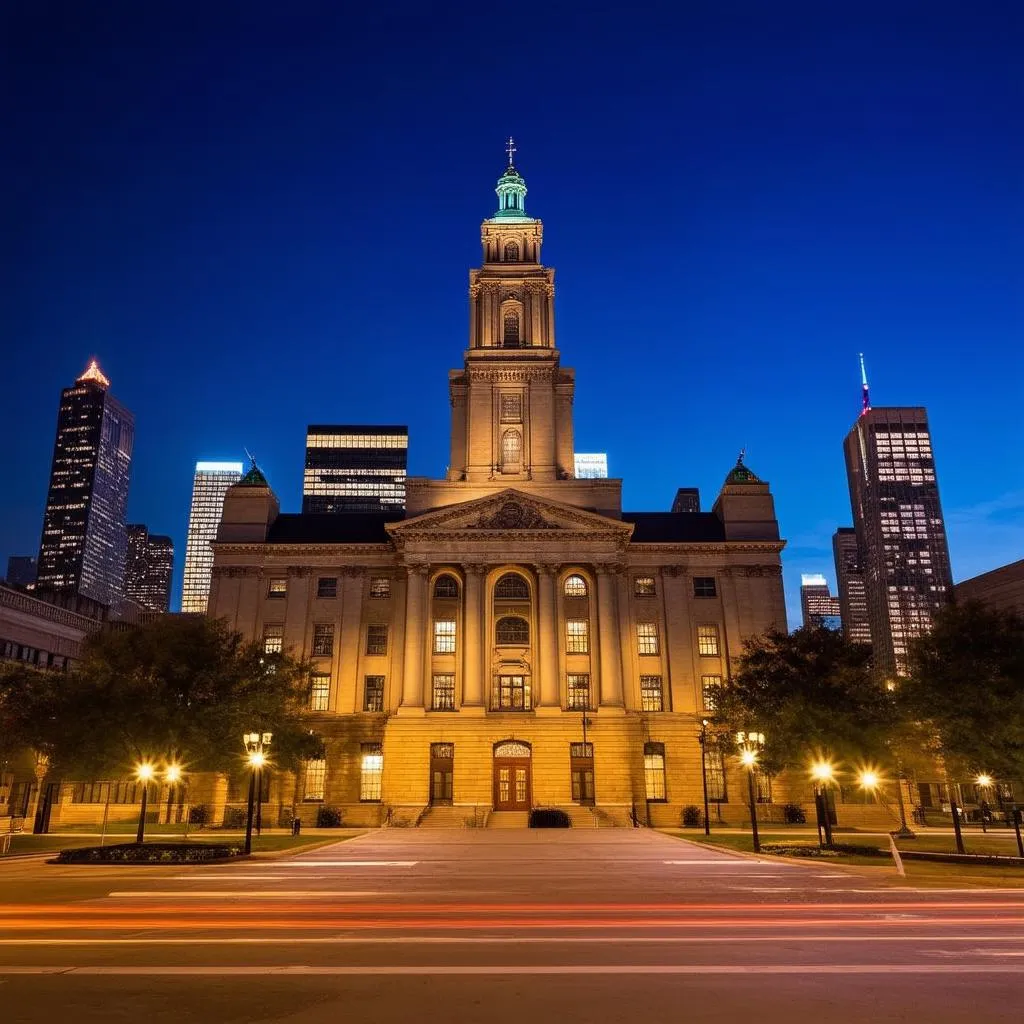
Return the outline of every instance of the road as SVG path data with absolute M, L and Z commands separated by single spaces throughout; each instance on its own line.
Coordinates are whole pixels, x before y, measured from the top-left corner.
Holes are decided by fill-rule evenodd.
M 67 867 L 23 861 L 0 865 L 0 1020 L 7 1022 L 236 1022 L 424 1022 L 505 1024 L 509 1022 L 792 1021 L 810 1015 L 822 1021 L 1018 1021 L 1024 1017 L 1024 893 L 1018 890 L 913 890 L 886 887 L 865 873 L 737 857 L 646 830 L 502 831 L 395 830 L 372 833 L 288 858 L 194 867 Z

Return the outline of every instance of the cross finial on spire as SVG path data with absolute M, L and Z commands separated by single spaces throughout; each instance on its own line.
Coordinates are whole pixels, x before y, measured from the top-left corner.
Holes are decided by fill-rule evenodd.
M 740 449 L 740 451 L 737 460 L 737 465 L 742 465 L 745 457 L 745 446 Z
M 508 166 L 513 167 L 513 158 L 517 149 L 514 143 L 514 139 L 510 136 L 505 147 L 508 157 Z

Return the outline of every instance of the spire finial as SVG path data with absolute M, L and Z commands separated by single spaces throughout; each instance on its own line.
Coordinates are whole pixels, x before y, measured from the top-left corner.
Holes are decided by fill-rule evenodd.
M 745 456 L 745 446 L 740 449 L 737 460 L 737 465 L 742 466 Z
M 862 381 L 862 415 L 871 409 L 869 394 L 869 388 L 863 353 L 859 353 L 859 357 Z
M 515 145 L 514 140 L 510 135 L 505 146 L 508 157 L 508 166 L 512 167 L 514 163 L 513 159 L 514 155 L 517 151 L 517 147 Z

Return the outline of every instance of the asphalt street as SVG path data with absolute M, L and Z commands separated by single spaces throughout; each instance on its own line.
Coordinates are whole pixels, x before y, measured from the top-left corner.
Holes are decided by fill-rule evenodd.
M 0 863 L 0 1020 L 5 1022 L 244 1021 L 491 1022 L 738 1021 L 791 1021 L 810 1014 L 823 1021 L 1018 1021 L 1024 1018 L 1024 892 L 980 889 L 919 890 L 886 887 L 874 873 L 740 857 L 645 830 L 393 830 L 376 832 L 291 857 L 192 867 L 71 867 L 26 860 Z

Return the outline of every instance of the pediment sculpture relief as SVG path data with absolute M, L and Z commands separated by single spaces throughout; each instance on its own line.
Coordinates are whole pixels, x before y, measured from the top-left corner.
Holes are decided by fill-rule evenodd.
M 515 501 L 505 501 L 499 509 L 490 515 L 484 514 L 470 527 L 475 529 L 504 530 L 561 529 L 558 525 L 545 520 L 535 509 Z

